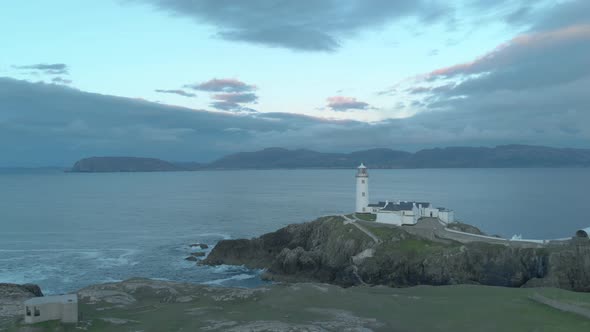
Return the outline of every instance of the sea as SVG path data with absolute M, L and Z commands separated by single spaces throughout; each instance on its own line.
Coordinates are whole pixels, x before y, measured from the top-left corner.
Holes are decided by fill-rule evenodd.
M 311 221 L 321 216 L 350 213 L 354 210 L 355 184 L 355 170 L 259 170 L 129 173 L 66 173 L 54 170 L 0 170 L 0 282 L 38 284 L 47 295 L 71 292 L 92 284 L 119 281 L 134 277 L 140 277 L 223 286 L 254 287 L 264 284 L 260 277 L 261 272 L 238 266 L 200 266 L 184 259 L 192 252 L 202 250 L 189 247 L 192 243 L 204 243 L 210 246 L 207 253 L 219 240 L 254 237 L 290 224 Z M 590 169 L 430 169 L 370 170 L 370 200 L 405 200 L 428 201 L 437 206 L 453 209 L 457 219 L 479 227 L 487 233 L 510 237 L 521 234 L 523 238 L 546 239 L 569 237 L 578 229 L 590 226 Z

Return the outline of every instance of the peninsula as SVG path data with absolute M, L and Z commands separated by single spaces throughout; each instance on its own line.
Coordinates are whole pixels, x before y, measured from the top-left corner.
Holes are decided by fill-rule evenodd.
M 491 286 L 524 287 L 546 286 L 586 292 L 590 290 L 590 242 L 588 236 L 590 229 L 572 231 L 573 238 L 553 240 L 524 240 L 519 238 L 509 239 L 487 236 L 475 227 L 456 222 L 454 210 L 434 206 L 428 202 L 388 201 L 370 204 L 369 173 L 365 165 L 361 163 L 356 172 L 355 214 L 323 217 L 312 222 L 290 225 L 275 232 L 266 234 L 254 239 L 224 240 L 218 243 L 202 264 L 215 265 L 244 265 L 250 268 L 266 270 L 265 278 L 271 280 L 297 282 L 319 282 L 336 284 L 341 286 L 380 285 L 399 287 L 426 285 L 477 284 Z

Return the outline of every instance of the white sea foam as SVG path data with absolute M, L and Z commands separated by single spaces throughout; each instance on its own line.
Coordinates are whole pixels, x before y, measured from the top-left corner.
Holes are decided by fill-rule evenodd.
M 241 265 L 242 266 L 228 265 L 217 265 L 219 266 L 215 266 L 211 267 L 211 270 L 215 273 L 221 273 L 219 274 L 226 273 L 235 272 L 250 271 L 245 266 Z
M 204 282 L 201 284 L 212 285 L 221 285 L 226 282 L 236 280 L 244 280 L 251 279 L 257 277 L 256 275 L 243 274 L 239 274 L 226 278 L 213 280 L 211 281 Z
M 221 233 L 202 233 L 197 235 L 200 237 L 220 237 L 225 240 L 233 238 L 230 235 Z

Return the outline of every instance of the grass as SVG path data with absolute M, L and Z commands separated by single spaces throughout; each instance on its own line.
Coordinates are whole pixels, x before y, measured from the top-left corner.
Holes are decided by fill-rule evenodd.
M 395 237 L 396 238 L 400 236 L 400 234 L 404 232 L 404 231 L 398 228 L 394 228 L 393 226 L 386 226 L 375 224 L 369 224 L 363 223 L 362 225 L 370 231 L 380 239 L 385 241 Z
M 355 213 L 354 216 L 358 219 L 365 221 L 376 221 L 376 216 L 375 214 L 367 213 Z
M 301 326 L 321 326 L 327 323 L 340 324 L 326 330 L 342 330 L 362 327 L 376 331 L 508 331 L 590 331 L 590 320 L 574 314 L 560 311 L 531 300 L 531 296 L 536 293 L 546 297 L 557 299 L 584 306 L 590 306 L 590 293 L 576 293 L 555 289 L 522 289 L 466 285 L 452 286 L 422 286 L 400 289 L 384 287 L 356 287 L 345 289 L 330 285 L 310 284 L 274 285 L 269 291 L 258 293 L 254 296 L 227 301 L 217 299 L 206 292 L 199 292 L 196 299 L 187 303 L 161 303 L 153 297 L 143 298 L 137 295 L 139 302 L 127 308 L 98 309 L 108 306 L 103 303 L 91 305 L 82 303 L 81 310 L 90 323 L 86 331 L 188 331 L 209 328 L 220 322 L 248 330 L 247 324 L 254 322 L 264 322 L 279 321 L 292 326 L 292 330 L 302 329 Z M 34 325 L 40 331 L 73 331 L 76 327 L 69 325 L 61 325 L 58 321 Z M 100 317 L 113 317 L 138 321 L 120 325 L 104 322 Z M 159 308 L 154 311 L 138 310 L 148 304 Z M 227 330 L 227 326 L 212 330 L 217 331 Z M 18 331 L 19 327 L 15 326 L 11 331 Z

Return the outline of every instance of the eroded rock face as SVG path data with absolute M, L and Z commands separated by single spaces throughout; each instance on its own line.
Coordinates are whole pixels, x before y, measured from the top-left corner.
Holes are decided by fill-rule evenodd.
M 8 318 L 22 315 L 23 311 L 23 302 L 30 298 L 43 296 L 43 293 L 38 285 L 30 284 L 26 284 L 22 285 L 14 284 L 0 283 L 0 319 Z
M 353 225 L 345 225 L 340 217 L 325 217 L 309 223 L 293 225 L 251 240 L 225 240 L 220 242 L 202 263 L 211 265 L 226 264 L 268 269 L 263 278 L 271 280 L 295 282 L 306 281 L 315 281 L 348 286 L 361 284 L 382 285 L 397 287 L 422 285 L 476 284 L 511 287 L 534 286 L 549 286 L 578 291 L 590 291 L 590 241 L 572 241 L 540 248 L 531 248 L 474 242 L 466 244 L 450 241 L 435 241 L 410 234 L 400 228 L 377 229 L 381 241 L 377 244 Z
M 350 286 L 358 282 L 351 258 L 369 248 L 374 247 L 374 241 L 351 224 L 345 225 L 341 217 L 325 217 L 309 223 L 290 225 L 273 233 L 269 233 L 251 240 L 225 240 L 218 243 L 203 263 L 211 265 L 227 264 L 232 265 L 244 265 L 250 268 L 262 268 L 269 269 L 266 278 L 274 280 L 305 281 L 312 280 Z

